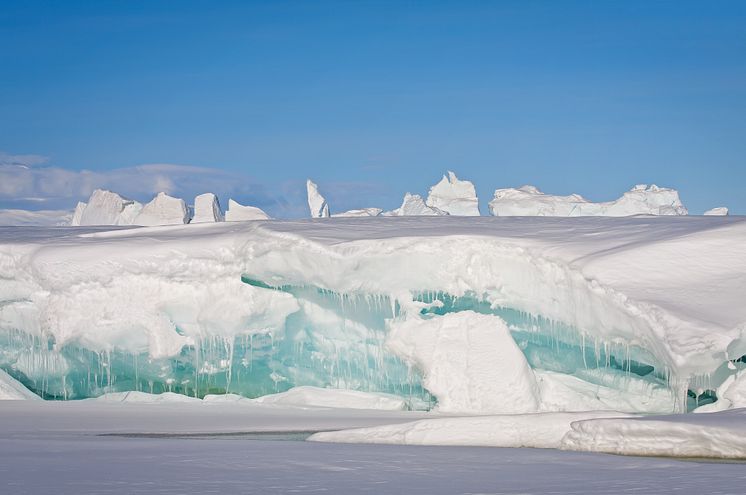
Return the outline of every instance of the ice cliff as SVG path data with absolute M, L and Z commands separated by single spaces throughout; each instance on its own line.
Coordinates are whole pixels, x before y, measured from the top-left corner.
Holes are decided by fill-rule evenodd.
M 393 217 L 338 218 L 327 221 L 276 221 L 112 230 L 105 227 L 0 229 L 0 367 L 44 398 L 81 398 L 122 391 L 175 392 L 196 396 L 227 391 L 253 397 L 301 386 L 329 387 L 398 395 L 409 403 L 451 411 L 493 412 L 568 411 L 584 408 L 650 412 L 681 411 L 714 402 L 723 408 L 738 403 L 746 353 L 746 256 L 746 220 L 738 217 L 520 218 Z

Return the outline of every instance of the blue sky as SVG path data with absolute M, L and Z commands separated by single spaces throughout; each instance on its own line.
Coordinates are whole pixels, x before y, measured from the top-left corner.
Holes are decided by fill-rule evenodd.
M 592 200 L 611 200 L 638 182 L 677 188 L 692 213 L 725 204 L 735 213 L 746 214 L 746 2 L 631 1 L 291 2 L 44 2 L 3 0 L 0 17 L 0 207 L 70 208 L 94 187 L 104 186 L 144 201 L 161 187 L 184 197 L 208 189 L 263 208 L 278 216 L 305 216 L 304 180 L 313 177 L 336 211 L 358 207 L 397 207 L 405 191 L 424 194 L 448 168 L 476 184 L 483 211 L 495 188 L 532 184 L 549 193 L 579 193 Z

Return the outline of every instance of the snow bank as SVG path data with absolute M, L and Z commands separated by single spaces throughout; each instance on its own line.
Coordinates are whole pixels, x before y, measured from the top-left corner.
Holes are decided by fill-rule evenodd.
M 191 221 L 191 223 L 205 223 L 220 222 L 224 220 L 223 214 L 222 214 L 217 196 L 212 193 L 204 193 L 195 197 L 194 206 L 194 216 Z
M 312 180 L 308 179 L 306 184 L 307 188 L 307 200 L 311 215 L 311 218 L 326 218 L 330 216 L 329 207 L 324 197 L 319 193 L 317 185 Z
M 0 209 L 0 226 L 63 226 L 70 225 L 74 216 L 70 211 L 62 210 L 43 210 L 35 211 L 12 209 Z
M 399 411 L 408 409 L 407 404 L 403 398 L 387 394 L 370 393 L 351 390 L 330 389 L 308 386 L 300 386 L 281 393 L 262 396 L 253 400 L 253 402 L 264 404 L 271 404 L 352 409 L 367 409 Z
M 727 216 L 729 213 L 729 209 L 726 207 L 717 207 L 708 210 L 704 212 L 705 217 L 706 216 Z
M 594 419 L 576 422 L 571 425 L 571 429 L 562 440 L 561 448 L 568 450 L 644 456 L 663 456 L 693 458 L 709 458 L 742 459 L 746 458 L 746 409 L 738 409 L 730 411 L 710 414 L 691 414 L 674 416 L 619 419 Z
M 230 222 L 257 220 L 267 220 L 270 218 L 264 211 L 259 208 L 251 206 L 245 206 L 240 204 L 232 199 L 229 199 L 228 208 L 225 215 L 225 221 Z
M 140 203 L 127 199 L 112 191 L 97 189 L 92 194 L 87 203 L 78 203 L 72 225 L 77 226 L 106 225 L 133 225 L 135 219 L 139 214 L 143 207 Z
M 609 412 L 584 412 L 582 413 L 547 413 L 427 419 L 409 423 L 317 433 L 308 438 L 308 441 L 320 442 L 412 445 L 467 446 L 501 447 L 558 448 L 562 445 L 562 439 L 570 431 L 572 422 L 586 419 L 604 417 L 620 417 L 624 414 Z
M 189 212 L 184 200 L 170 196 L 163 192 L 159 192 L 153 200 L 143 206 L 141 210 L 132 223 L 135 225 L 150 226 L 172 225 L 185 224 L 189 223 Z
M 637 185 L 617 200 L 599 203 L 590 202 L 578 194 L 563 196 L 545 194 L 533 186 L 524 186 L 520 188 L 497 189 L 494 194 L 494 198 L 489 204 L 490 213 L 495 216 L 626 216 L 643 214 L 654 215 L 686 215 L 688 212 L 681 202 L 677 191 L 673 189 L 661 188 L 655 185 Z
M 333 217 L 375 217 L 381 215 L 383 210 L 380 208 L 365 208 L 361 209 L 356 209 L 345 211 L 346 212 L 330 215 Z
M 390 325 L 390 333 L 386 343 L 389 348 L 422 371 L 424 387 L 438 399 L 437 410 L 441 412 L 500 413 L 535 412 L 539 406 L 539 392 L 533 373 L 520 349 L 516 345 L 504 321 L 496 316 L 478 314 L 472 311 L 464 311 L 426 319 L 415 318 L 393 321 Z
M 431 188 L 426 202 L 427 206 L 446 212 L 451 215 L 466 216 L 479 216 L 478 200 L 476 194 L 475 187 L 471 182 L 459 180 L 453 172 L 448 171 L 447 175 L 443 176 L 442 180 Z
M 41 400 L 40 397 L 29 390 L 22 384 L 12 377 L 6 372 L 0 368 L 0 401 L 5 400 Z
M 192 402 L 197 403 L 202 401 L 200 399 L 170 392 L 166 392 L 159 394 L 154 394 L 137 391 L 129 391 L 125 392 L 116 392 L 104 394 L 96 398 L 90 400 L 100 402 L 115 402 L 138 403 L 188 403 Z
M 447 215 L 447 213 L 437 208 L 431 207 L 427 205 L 420 195 L 406 193 L 403 199 L 402 205 L 399 208 L 383 214 L 385 216 L 440 216 Z

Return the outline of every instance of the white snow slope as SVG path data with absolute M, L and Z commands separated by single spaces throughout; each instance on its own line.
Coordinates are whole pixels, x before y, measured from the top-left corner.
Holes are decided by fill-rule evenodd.
M 2 354 L 3 364 L 47 384 L 50 376 L 62 377 L 73 364 L 61 351 L 72 345 L 105 355 L 111 352 L 148 353 L 144 361 L 178 356 L 184 346 L 216 342 L 229 347 L 248 336 L 271 335 L 276 343 L 325 329 L 338 329 L 316 347 L 313 357 L 342 373 L 332 355 L 372 338 L 379 322 L 350 313 L 345 317 L 300 293 L 242 282 L 243 276 L 274 286 L 316 287 L 342 300 L 357 295 L 363 297 L 349 311 L 389 305 L 386 346 L 366 348 L 367 363 L 395 356 L 422 373 L 425 387 L 431 386 L 440 404 L 461 411 L 522 412 L 528 409 L 568 411 L 582 403 L 649 412 L 683 411 L 688 388 L 698 393 L 718 387 L 744 366 L 738 359 L 746 354 L 746 219 L 737 217 L 674 217 L 631 218 L 336 218 L 327 222 L 289 221 L 119 229 L 0 228 L 0 331 L 52 343 L 34 352 L 15 347 Z M 449 350 L 463 354 L 467 364 L 457 371 L 460 384 L 449 383 L 440 368 Z M 521 373 L 492 373 L 484 364 L 490 349 Z M 300 369 L 275 369 L 272 380 L 304 385 Z M 364 387 L 371 375 L 346 375 L 347 388 Z M 289 315 L 304 314 L 309 323 L 290 334 Z M 458 335 L 446 322 L 460 318 L 470 331 Z M 483 403 L 485 390 L 499 393 L 504 402 Z M 199 363 L 206 374 L 232 363 Z M 524 353 L 529 370 L 514 351 L 514 344 Z M 524 326 L 521 314 L 534 315 L 531 325 Z M 506 323 L 516 343 L 511 345 L 503 327 Z
M 9 400 L 41 400 L 38 396 L 30 391 L 22 384 L 12 377 L 6 372 L 0 368 L 0 401 Z
M 615 201 L 597 203 L 591 202 L 577 194 L 562 196 L 545 194 L 532 185 L 519 188 L 496 189 L 493 200 L 489 204 L 490 213 L 495 216 L 625 216 L 645 214 L 652 215 L 686 215 L 688 212 L 681 202 L 677 191 L 673 189 L 661 188 L 655 185 L 637 185 Z

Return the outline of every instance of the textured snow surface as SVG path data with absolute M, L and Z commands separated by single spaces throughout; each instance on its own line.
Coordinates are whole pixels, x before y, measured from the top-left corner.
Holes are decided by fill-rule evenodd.
M 582 407 L 661 413 L 685 410 L 687 389 L 696 396 L 717 388 L 742 368 L 746 347 L 746 256 L 746 221 L 738 217 L 564 218 L 444 218 L 337 218 L 326 221 L 280 221 L 137 228 L 0 228 L 0 329 L 4 333 L 0 365 L 27 378 L 37 392 L 61 398 L 82 397 L 117 391 L 183 389 L 191 396 L 198 380 L 200 396 L 216 387 L 255 396 L 304 385 L 420 395 L 421 374 L 442 365 L 425 351 L 453 338 L 453 351 L 475 360 L 462 365 L 463 388 L 438 379 L 439 403 L 468 403 L 470 408 L 492 398 L 470 398 L 463 390 L 491 390 L 512 403 L 525 388 L 512 389 L 482 370 L 480 347 L 436 323 L 473 311 L 490 323 L 493 333 L 478 324 L 466 334 L 498 340 L 503 319 L 534 374 L 540 410 L 570 411 Z M 413 330 L 405 349 L 389 334 L 399 326 Z M 80 362 L 93 362 L 90 369 L 80 368 Z M 419 324 L 437 331 L 419 332 Z
M 364 428 L 316 433 L 307 439 L 316 442 L 354 443 L 409 445 L 473 446 L 502 447 L 561 448 L 563 438 L 571 429 L 571 424 L 576 421 L 601 417 L 619 417 L 624 415 L 614 412 L 595 411 L 578 413 L 547 413 L 489 416 L 453 417 L 420 420 L 415 422 Z
M 729 411 L 706 414 L 691 414 L 662 417 L 596 419 L 572 423 L 572 430 L 562 440 L 562 449 L 630 455 L 659 456 L 697 458 L 725 458 L 746 459 L 746 409 L 737 409 Z
M 459 180 L 453 172 L 449 171 L 447 175 L 443 176 L 442 180 L 431 188 L 426 202 L 427 206 L 443 211 L 451 215 L 462 216 L 479 216 L 478 200 L 474 186 L 470 181 Z
M 172 197 L 163 192 L 159 192 L 155 198 L 143 206 L 139 213 L 132 223 L 135 225 L 149 226 L 188 224 L 189 220 L 189 213 L 186 205 L 183 199 Z
M 645 214 L 654 215 L 686 215 L 688 212 L 681 202 L 677 190 L 659 187 L 655 185 L 637 185 L 617 200 L 599 203 L 591 202 L 579 195 L 560 196 L 543 193 L 533 186 L 525 186 L 518 188 L 496 189 L 493 200 L 489 204 L 490 213 L 495 216 L 625 216 Z
M 539 391 L 534 375 L 523 354 L 514 341 L 505 322 L 497 316 L 479 314 L 472 311 L 463 311 L 427 319 L 414 318 L 392 322 L 388 342 L 389 348 L 395 353 L 422 370 L 425 388 L 438 399 L 437 411 L 444 412 L 498 413 L 503 412 L 535 412 L 539 406 Z
M 0 368 L 0 401 L 9 400 L 41 400 L 37 395 L 30 391 L 22 384 L 12 377 L 6 372 Z
M 330 216 L 329 206 L 324 198 L 319 192 L 317 184 L 308 179 L 306 184 L 307 188 L 307 200 L 310 211 L 311 218 L 326 218 Z
M 355 409 L 365 409 L 388 410 L 394 411 L 407 409 L 407 402 L 400 397 L 389 395 L 368 393 L 350 390 L 327 389 L 307 386 L 293 388 L 285 392 L 263 396 L 253 400 L 258 403 L 269 404 L 322 407 Z
M 219 222 L 224 220 L 224 217 L 221 211 L 219 201 L 215 194 L 211 193 L 204 193 L 195 197 L 194 206 L 194 216 L 191 221 L 191 223 L 206 223 Z
M 257 207 L 241 205 L 233 199 L 229 199 L 228 208 L 225 215 L 225 221 L 230 222 L 257 220 L 266 220 L 270 218 L 264 211 Z
M 745 468 L 742 463 L 695 462 L 670 459 L 629 457 L 544 449 L 335 444 L 292 440 L 307 432 L 390 424 L 423 417 L 417 413 L 321 409 L 313 410 L 262 405 L 195 403 L 168 404 L 102 403 L 89 401 L 45 402 L 14 401 L 0 404 L 0 493 L 26 495 L 46 493 L 71 494 L 297 493 L 406 493 L 428 495 L 491 493 L 554 493 L 599 495 L 627 493 L 676 494 L 681 493 L 742 494 Z
M 33 211 L 13 209 L 0 209 L 0 225 L 5 226 L 60 226 L 69 225 L 73 217 L 73 213 L 65 210 L 47 210 Z

